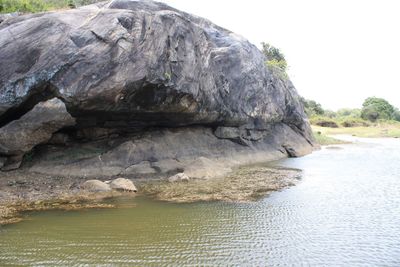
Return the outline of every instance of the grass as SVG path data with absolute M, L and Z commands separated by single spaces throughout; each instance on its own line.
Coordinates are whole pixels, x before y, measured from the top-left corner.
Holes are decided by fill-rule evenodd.
M 103 0 L 0 0 L 0 13 L 11 13 L 15 12 L 28 13 L 33 13 L 52 10 L 71 8 L 77 7 L 94 3 L 102 1 Z
M 322 127 L 313 125 L 312 127 L 314 132 L 320 132 L 321 136 L 342 134 L 351 135 L 359 137 L 374 138 L 385 137 L 389 137 L 400 138 L 400 123 L 396 122 L 391 122 L 389 123 L 385 122 L 374 124 L 368 127 L 363 126 L 355 127 L 340 127 L 336 128 Z M 318 138 L 317 134 L 315 138 Z
M 343 116 L 330 118 L 330 117 L 318 115 L 315 115 L 310 117 L 310 124 L 325 127 L 330 127 L 334 128 L 339 127 L 367 127 L 373 125 L 373 123 L 368 121 L 361 118 L 349 116 Z
M 329 145 L 342 144 L 347 143 L 347 142 L 331 137 L 321 132 L 320 130 L 314 130 L 314 127 L 313 128 L 314 131 L 313 131 L 315 139 L 319 145 Z M 320 127 L 318 128 L 322 128 L 324 127 Z

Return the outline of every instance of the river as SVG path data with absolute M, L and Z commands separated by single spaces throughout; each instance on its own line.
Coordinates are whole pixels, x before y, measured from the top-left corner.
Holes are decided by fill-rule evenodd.
M 167 203 L 140 197 L 133 200 L 119 199 L 113 200 L 121 207 L 117 209 L 78 211 L 51 211 L 26 214 L 27 220 L 17 224 L 0 227 L 0 265 L 34 265 L 41 266 L 68 265 L 85 265 L 108 266 L 113 264 L 131 266 L 174 266 L 178 265 L 211 266 L 223 265 L 236 266 L 400 266 L 400 139 L 364 139 L 348 137 L 356 143 L 323 149 L 305 157 L 281 160 L 272 164 L 304 170 L 301 182 L 297 185 L 252 203 L 230 203 L 216 202 L 184 204 Z

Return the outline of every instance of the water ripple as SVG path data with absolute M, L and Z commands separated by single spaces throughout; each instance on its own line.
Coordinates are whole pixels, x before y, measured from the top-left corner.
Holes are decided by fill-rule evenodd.
M 175 204 L 152 201 L 141 198 L 135 199 L 135 208 L 119 199 L 122 208 L 113 210 L 95 210 L 88 212 L 69 212 L 55 211 L 29 214 L 30 220 L 18 224 L 0 228 L 0 265 L 21 265 L 44 266 L 64 265 L 71 266 L 108 266 L 112 265 L 127 266 L 281 266 L 400 266 L 400 163 L 400 143 L 393 138 L 347 146 L 341 150 L 322 150 L 306 157 L 281 161 L 279 165 L 305 170 L 302 182 L 295 186 L 254 203 L 209 203 Z

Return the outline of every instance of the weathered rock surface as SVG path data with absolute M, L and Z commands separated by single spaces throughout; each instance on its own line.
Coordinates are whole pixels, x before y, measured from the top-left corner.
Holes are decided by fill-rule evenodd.
M 115 190 L 120 191 L 137 192 L 137 190 L 135 186 L 131 180 L 124 178 L 116 178 L 109 183 L 110 187 Z
M 23 154 L 18 154 L 20 155 L 16 155 L 8 156 L 7 158 L 3 164 L 1 168 L 2 171 L 9 171 L 17 169 L 21 166 L 23 158 Z
M 112 190 L 110 186 L 111 185 L 106 184 L 106 183 L 99 180 L 87 180 L 89 181 L 85 181 L 81 186 L 81 189 L 83 189 L 90 192 L 107 192 Z
M 64 104 L 61 100 L 55 98 L 50 100 L 37 104 L 32 110 L 17 120 L 16 119 L 0 129 L 0 154 L 7 155 L 18 155 L 23 154 L 31 150 L 36 145 L 47 141 L 51 138 L 53 133 L 63 127 L 74 125 L 75 121 L 67 111 Z
M 184 173 L 178 173 L 168 178 L 167 180 L 172 183 L 175 182 L 187 182 L 191 179 Z
M 204 179 L 217 178 L 226 175 L 233 170 L 229 167 L 235 164 L 216 160 L 212 160 L 208 158 L 204 157 L 199 157 L 188 163 L 186 168 L 184 169 L 186 174 L 191 178 L 200 179 Z
M 7 158 L 3 157 L 0 157 L 0 168 L 2 168 L 3 167 L 5 162 L 6 162 Z
M 74 125 L 75 121 L 67 111 L 63 102 L 56 98 L 51 99 L 38 104 L 30 111 L 17 120 L 16 119 L 0 129 L 0 154 L 10 156 L 1 170 L 11 170 L 19 167 L 24 154 L 29 151 L 38 144 L 48 142 L 51 138 L 53 133 L 64 127 Z
M 32 161 L 31 172 L 89 177 L 153 174 L 189 171 L 190 163 L 201 157 L 227 163 L 226 169 L 235 164 L 249 163 L 286 156 L 297 156 L 312 152 L 314 143 L 311 131 L 297 93 L 290 80 L 267 67 L 262 53 L 245 39 L 202 18 L 182 12 L 161 3 L 149 1 L 114 0 L 73 10 L 27 15 L 6 19 L 0 26 L 0 123 L 1 131 L 32 113 L 39 102 L 57 97 L 76 120 L 74 127 L 65 128 L 68 124 L 60 125 L 62 134 L 67 134 L 68 138 L 56 136 L 48 143 L 69 147 L 41 147 L 43 153 Z M 40 143 L 45 143 L 51 138 L 46 136 L 46 140 L 2 148 L 5 155 L 15 155 L 14 151 L 25 152 Z M 90 144 L 91 152 L 82 151 L 83 143 Z M 8 131 L 7 137 L 17 131 Z
M 284 124 L 275 124 L 270 126 L 264 138 L 256 142 L 251 142 L 251 146 L 244 146 L 226 139 L 216 138 L 211 128 L 205 127 L 183 127 L 175 129 L 159 129 L 142 133 L 140 137 L 135 135 L 118 140 L 119 144 L 114 147 L 104 148 L 105 152 L 99 150 L 103 145 L 98 141 L 92 144 L 93 148 L 84 148 L 90 151 L 99 151 L 95 153 L 86 153 L 82 145 L 78 143 L 67 150 L 63 147 L 57 148 L 52 147 L 46 148 L 35 159 L 32 163 L 31 172 L 53 175 L 62 174 L 66 176 L 95 177 L 105 178 L 119 176 L 125 176 L 129 178 L 141 178 L 146 177 L 150 174 L 165 174 L 169 175 L 180 172 L 185 172 L 191 177 L 207 179 L 227 173 L 235 165 L 249 164 L 274 160 L 288 156 L 287 149 L 293 148 L 297 152 L 298 156 L 309 153 L 310 145 L 304 138 L 292 131 L 290 127 Z M 107 140 L 102 142 L 106 146 Z M 159 166 L 155 170 L 152 166 Z M 286 144 L 286 149 L 281 145 Z
M 20 16 L 22 14 L 18 12 L 13 12 L 15 13 L 0 14 L 0 24 L 6 20 L 11 18 Z
M 80 126 L 116 127 L 138 127 L 154 125 L 175 126 L 195 124 L 214 124 L 236 126 L 247 124 L 253 128 L 263 128 L 267 123 L 283 121 L 310 140 L 306 118 L 294 88 L 289 81 L 282 81 L 265 66 L 265 59 L 260 51 L 245 39 L 206 20 L 174 9 L 162 3 L 142 1 L 114 0 L 107 4 L 100 4 L 74 10 L 22 16 L 6 21 L 0 25 L 0 111 L 3 121 L 12 116 L 11 112 L 21 112 L 29 107 L 40 94 L 57 96 L 63 100 Z
M 144 161 L 137 164 L 133 165 L 132 165 L 125 169 L 121 174 L 126 175 L 151 175 L 157 173 L 157 172 L 153 167 L 152 169 L 151 165 L 149 161 Z
M 166 159 L 158 161 L 152 163 L 151 165 L 153 169 L 154 169 L 158 172 L 163 173 L 169 173 L 173 172 L 176 173 L 182 171 L 183 171 L 183 164 L 178 161 L 175 159 Z

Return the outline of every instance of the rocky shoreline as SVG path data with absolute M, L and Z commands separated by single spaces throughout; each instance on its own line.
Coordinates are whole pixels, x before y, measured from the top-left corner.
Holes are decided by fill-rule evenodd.
M 22 213 L 28 211 L 59 210 L 72 210 L 96 208 L 115 208 L 113 204 L 103 203 L 106 199 L 118 197 L 134 197 L 142 195 L 159 200 L 179 203 L 201 201 L 226 201 L 233 202 L 254 201 L 275 191 L 294 185 L 299 181 L 301 174 L 300 170 L 265 167 L 265 165 L 252 165 L 236 168 L 227 175 L 209 179 L 190 179 L 184 173 L 185 179 L 173 179 L 176 175 L 167 178 L 147 179 L 137 179 L 133 180 L 139 192 L 132 192 L 112 190 L 89 190 L 84 188 L 86 180 L 78 177 L 62 178 L 43 175 L 32 175 L 21 170 L 7 174 L 0 181 L 0 225 L 16 223 L 24 219 Z
M 88 188 L 83 188 L 86 180 L 76 177 L 59 177 L 33 174 L 25 172 L 24 169 L 8 173 L 2 173 L 2 179 L 0 179 L 0 225 L 5 224 L 15 223 L 22 220 L 21 213 L 27 211 L 37 211 L 61 209 L 62 210 L 72 210 L 94 208 L 110 208 L 114 207 L 113 205 L 102 203 L 104 199 L 123 196 L 134 197 L 136 193 L 125 190 L 100 190 Z

